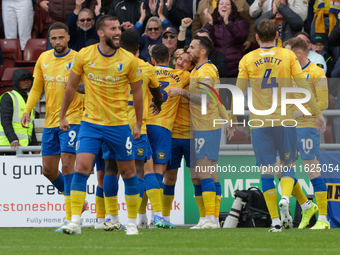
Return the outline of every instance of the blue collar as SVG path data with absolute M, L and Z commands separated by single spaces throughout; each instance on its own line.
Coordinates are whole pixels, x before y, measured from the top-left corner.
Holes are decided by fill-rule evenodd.
M 61 58 L 67 55 L 71 50 L 70 47 L 67 52 L 65 54 L 61 55 L 56 55 L 55 49 L 54 52 L 54 56 L 58 58 Z
M 311 61 L 309 59 L 309 62 L 301 69 L 304 70 L 305 69 L 310 65 Z
M 117 51 L 116 49 L 113 54 L 109 55 L 106 55 L 102 53 L 99 47 L 99 44 L 97 44 L 97 47 L 100 54 L 105 57 L 110 57 L 114 56 Z
M 270 49 L 275 47 L 276 46 L 272 46 L 268 47 L 259 47 L 262 49 Z
M 207 62 L 206 62 L 202 64 L 198 67 L 196 67 L 196 71 L 202 67 L 203 65 L 207 64 L 211 64 L 211 62 L 209 61 Z

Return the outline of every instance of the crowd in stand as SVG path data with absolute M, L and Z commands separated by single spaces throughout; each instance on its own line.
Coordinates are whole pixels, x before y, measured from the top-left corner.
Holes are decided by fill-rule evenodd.
M 139 35 L 139 42 L 140 58 L 150 62 L 150 51 L 153 45 L 162 44 L 168 47 L 171 58 L 170 66 L 174 68 L 176 61 L 176 50 L 189 45 L 192 38 L 198 33 L 204 33 L 214 42 L 214 50 L 208 58 L 217 66 L 221 78 L 236 78 L 238 74 L 238 64 L 244 54 L 259 47 L 255 38 L 255 30 L 258 23 L 263 19 L 271 19 L 276 22 L 279 35 L 276 46 L 281 47 L 284 42 L 295 36 L 302 38 L 308 45 L 310 49 L 309 59 L 323 69 L 328 78 L 340 78 L 340 60 L 339 56 L 340 36 L 340 8 L 337 1 L 323 0 L 33 0 L 2 0 L 2 24 L 3 32 L 2 37 L 8 39 L 19 38 L 21 50 L 24 50 L 27 40 L 31 38 L 34 25 L 36 21 L 35 16 L 38 11 L 47 13 L 51 24 L 57 21 L 68 24 L 70 36 L 69 47 L 77 51 L 86 46 L 99 41 L 94 25 L 96 20 L 104 14 L 111 14 L 117 16 L 121 24 L 122 30 L 133 30 Z M 340 93 L 336 79 L 328 82 L 329 90 L 329 109 L 340 109 Z M 340 143 L 340 116 L 333 117 L 334 142 Z M 221 90 L 221 98 L 226 107 L 230 107 L 230 95 Z M 47 49 L 51 49 L 51 45 L 47 41 Z

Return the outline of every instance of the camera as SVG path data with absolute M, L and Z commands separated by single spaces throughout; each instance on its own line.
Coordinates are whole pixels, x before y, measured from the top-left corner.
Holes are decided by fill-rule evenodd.
M 249 200 L 249 195 L 246 193 L 237 189 L 237 190 L 234 191 L 234 195 L 235 199 L 232 205 L 232 207 L 228 215 L 225 220 L 225 222 L 223 226 L 223 228 L 236 228 L 239 222 L 239 218 L 242 208 Z

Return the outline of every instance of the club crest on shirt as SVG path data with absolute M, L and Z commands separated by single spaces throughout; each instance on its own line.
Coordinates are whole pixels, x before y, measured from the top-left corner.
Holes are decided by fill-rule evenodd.
M 310 74 L 306 74 L 306 81 L 308 81 L 310 76 Z
M 117 72 L 121 72 L 123 68 L 123 63 L 117 62 L 115 64 L 115 69 Z
M 72 62 L 66 62 L 65 65 L 65 70 L 70 70 L 72 67 Z

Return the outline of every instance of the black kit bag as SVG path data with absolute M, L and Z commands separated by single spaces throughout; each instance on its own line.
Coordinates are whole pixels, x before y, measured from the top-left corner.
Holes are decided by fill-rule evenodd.
M 240 213 L 238 227 L 246 228 L 253 227 L 271 227 L 271 220 L 269 212 L 262 191 L 255 187 L 251 187 L 246 190 L 240 191 L 248 194 L 246 203 L 243 207 Z

